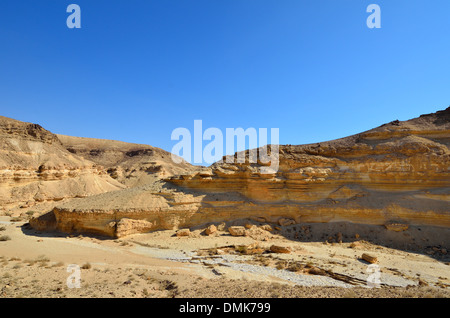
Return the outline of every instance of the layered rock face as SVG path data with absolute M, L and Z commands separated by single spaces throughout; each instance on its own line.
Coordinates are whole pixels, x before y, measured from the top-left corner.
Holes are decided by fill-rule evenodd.
M 262 174 L 259 163 L 217 163 L 200 171 L 169 177 L 166 181 L 71 201 L 57 206 L 53 211 L 53 227 L 65 232 L 90 232 L 119 237 L 125 235 L 162 229 L 174 229 L 208 223 L 250 218 L 262 222 L 271 222 L 283 225 L 299 223 L 344 221 L 356 223 L 382 225 L 393 224 L 399 229 L 412 225 L 428 225 L 450 228 L 450 173 L 449 169 L 450 155 L 448 148 L 450 137 L 450 107 L 443 111 L 402 122 L 396 121 L 356 135 L 328 142 L 297 146 L 287 145 L 279 147 L 279 170 L 270 174 Z
M 279 170 L 272 174 L 260 174 L 259 166 L 254 164 L 215 164 L 210 168 L 194 175 L 173 177 L 169 181 L 181 187 L 210 192 L 234 191 L 243 195 L 247 200 L 237 207 L 223 207 L 223 203 L 205 202 L 202 211 L 216 215 L 217 211 L 233 209 L 239 214 L 259 216 L 272 221 L 282 218 L 292 218 L 296 223 L 309 222 L 347 221 L 369 224 L 383 224 L 393 219 L 412 224 L 424 224 L 450 227 L 449 199 L 450 195 L 450 173 L 449 169 L 450 153 L 448 149 L 450 133 L 450 109 L 434 114 L 424 115 L 418 118 L 403 122 L 395 121 L 364 133 L 329 142 L 297 146 L 280 146 Z
M 4 117 L 0 117 L 0 205 L 5 209 L 13 209 L 17 207 L 31 207 L 37 203 L 49 201 L 57 201 L 69 198 L 80 197 L 122 189 L 123 185 L 109 177 L 104 169 L 92 162 L 73 155 L 64 148 L 57 136 L 38 125 L 19 121 Z
M 0 116 L 0 212 L 33 211 L 47 210 L 53 207 L 55 202 L 66 201 L 75 198 L 82 198 L 103 193 L 115 191 L 143 184 L 153 183 L 159 180 L 181 173 L 186 173 L 198 169 L 184 161 L 178 164 L 173 164 L 170 153 L 161 149 L 146 145 L 133 144 L 117 141 L 56 135 L 36 124 L 28 123 Z

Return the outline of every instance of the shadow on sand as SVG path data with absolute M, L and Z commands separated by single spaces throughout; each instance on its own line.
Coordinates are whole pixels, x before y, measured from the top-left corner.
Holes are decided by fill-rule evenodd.
M 332 244 L 367 242 L 376 245 L 408 252 L 422 254 L 441 262 L 450 265 L 450 229 L 444 227 L 428 226 L 409 226 L 407 230 L 399 232 L 388 230 L 383 225 L 376 225 L 360 224 L 348 222 L 329 222 L 327 223 L 309 223 L 295 224 L 287 226 L 279 226 L 275 224 L 270 224 L 274 230 L 273 234 L 278 234 L 291 241 L 298 242 L 315 242 Z M 29 223 L 25 223 L 21 227 L 22 232 L 26 235 L 42 238 L 61 237 L 59 238 L 84 236 L 94 238 L 101 240 L 115 240 L 116 238 L 111 237 L 94 233 L 64 233 L 56 230 L 48 231 L 41 231 L 33 228 Z M 249 219 L 238 219 L 238 220 L 226 222 L 211 222 L 206 224 L 190 227 L 191 231 L 205 229 L 207 225 L 214 224 L 218 226 L 222 223 L 226 227 L 240 225 L 250 224 L 258 226 L 266 224 Z M 223 234 L 220 235 L 230 235 L 229 233 Z

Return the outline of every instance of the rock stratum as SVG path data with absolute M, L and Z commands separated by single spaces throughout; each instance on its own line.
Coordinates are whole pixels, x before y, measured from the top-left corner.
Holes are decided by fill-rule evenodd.
M 9 118 L 0 116 L 0 211 L 13 212 L 18 210 L 31 211 L 50 208 L 57 202 L 62 202 L 75 198 L 83 198 L 93 195 L 120 190 L 142 183 L 152 182 L 179 173 L 197 169 L 184 161 L 177 165 L 172 163 L 170 153 L 158 148 L 149 146 L 122 142 L 89 138 L 84 138 L 56 135 L 36 124 L 23 122 Z
M 71 200 L 57 205 L 51 212 L 31 220 L 30 224 L 38 230 L 57 230 L 69 233 L 93 233 L 115 237 L 166 229 L 175 229 L 251 218 L 255 222 L 275 223 L 280 226 L 306 223 L 347 222 L 371 225 L 384 225 L 388 231 L 404 232 L 409 226 L 433 226 L 446 229 L 450 227 L 450 173 L 449 169 L 450 153 L 448 148 L 450 140 L 450 108 L 441 111 L 406 121 L 394 121 L 371 130 L 337 140 L 305 145 L 279 145 L 279 170 L 269 174 L 261 174 L 261 163 L 234 163 L 219 162 L 209 167 L 173 175 L 150 183 L 143 182 L 133 187 Z
M 58 201 L 69 198 L 82 197 L 121 189 L 125 187 L 112 178 L 99 166 L 93 162 L 74 155 L 67 151 L 60 141 L 57 136 L 36 124 L 23 122 L 0 116 L 0 206 L 4 209 L 12 209 L 16 207 L 32 207 L 37 203 Z

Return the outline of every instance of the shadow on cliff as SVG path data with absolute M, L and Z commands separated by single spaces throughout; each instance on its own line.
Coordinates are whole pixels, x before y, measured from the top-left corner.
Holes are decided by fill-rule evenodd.
M 286 239 L 291 241 L 300 243 L 305 242 L 313 242 L 332 245 L 347 244 L 350 248 L 353 242 L 356 249 L 360 245 L 367 247 L 367 244 L 373 244 L 374 251 L 380 246 L 408 252 L 416 253 L 425 255 L 436 260 L 450 265 L 450 229 L 441 227 L 429 226 L 410 226 L 407 230 L 399 232 L 388 230 L 383 225 L 371 225 L 346 222 L 312 223 L 304 223 L 285 226 L 280 226 L 275 224 L 258 222 L 251 219 L 236 219 L 238 220 L 223 222 L 209 222 L 205 224 L 190 227 L 191 231 L 199 230 L 204 230 L 208 224 L 223 225 L 225 229 L 231 226 L 256 225 L 254 226 L 270 225 L 273 229 L 272 233 L 280 235 Z M 30 223 L 26 223 L 20 227 L 22 231 L 26 236 L 34 236 L 37 238 L 67 238 L 88 237 L 100 240 L 114 240 L 117 238 L 91 233 L 74 233 L 70 234 L 57 231 L 56 229 L 43 231 L 33 228 Z M 221 236 L 232 235 L 227 232 L 221 232 Z M 206 236 L 203 231 L 201 236 Z
M 368 243 L 394 249 L 426 255 L 427 256 L 443 262 L 450 262 L 450 228 L 424 225 L 420 226 L 410 225 L 406 230 L 400 231 L 389 230 L 383 225 L 376 225 L 357 223 L 353 223 L 348 221 L 316 223 L 299 223 L 286 226 L 281 226 L 275 223 L 258 222 L 250 218 L 241 218 L 233 221 L 219 222 L 210 222 L 192 227 L 190 229 L 200 229 L 209 224 L 219 225 L 221 223 L 225 223 L 226 227 L 234 225 L 241 225 L 252 224 L 258 226 L 268 224 L 275 229 L 274 233 L 278 234 L 289 240 L 297 242 L 314 242 L 334 244 L 359 242 L 363 244 Z M 237 192 L 232 195 L 229 193 L 201 193 L 191 189 L 183 189 L 184 192 L 194 195 L 204 195 L 203 201 L 208 203 L 225 200 L 230 197 L 237 201 L 246 201 L 249 199 Z M 166 183 L 165 187 L 174 189 L 178 187 Z
M 56 230 L 38 230 L 33 228 L 30 223 L 26 223 L 21 226 L 21 230 L 23 234 L 29 236 L 33 236 L 37 238 L 55 238 L 82 237 L 80 236 L 94 238 L 100 240 L 113 240 L 114 238 L 108 236 L 92 233 L 74 233 L 70 234 L 62 232 Z M 52 211 L 47 213 L 53 213 Z
M 226 226 L 252 224 L 257 226 L 268 224 L 274 229 L 274 233 L 278 234 L 289 240 L 297 242 L 315 242 L 333 244 L 358 242 L 363 243 L 367 242 L 377 245 L 409 252 L 419 253 L 443 262 L 450 262 L 450 228 L 431 226 L 409 226 L 406 230 L 397 232 L 388 229 L 382 225 L 373 225 L 345 222 L 309 223 L 300 223 L 284 226 L 273 223 L 259 222 L 249 218 L 245 210 L 238 212 L 234 221 L 226 221 L 225 219 L 230 218 L 231 212 L 227 211 L 228 207 L 219 204 L 226 201 L 232 206 L 233 200 L 238 204 L 249 200 L 239 192 L 229 193 L 207 193 L 190 189 L 183 189 L 183 193 L 203 197 L 204 209 L 221 209 L 224 213 L 211 214 L 207 220 L 203 219 L 205 213 L 199 213 L 191 223 L 197 225 L 193 226 L 185 225 L 192 230 L 205 228 L 209 224 L 218 225 L 225 222 Z M 56 220 L 53 213 L 49 212 L 33 220 L 33 228 L 28 223 L 22 227 L 23 234 L 39 237 L 76 237 L 80 235 L 105 240 L 114 240 L 114 237 L 103 236 L 97 233 L 76 233 L 70 234 L 58 232 L 56 228 Z M 161 189 L 175 191 L 180 190 L 177 186 L 165 183 Z M 217 207 L 214 203 L 219 202 Z
M 299 243 L 306 242 L 313 242 L 327 244 L 333 246 L 344 244 L 350 248 L 370 247 L 376 252 L 377 248 L 384 247 L 407 252 L 421 254 L 447 264 L 450 265 L 450 253 L 449 249 L 450 239 L 450 229 L 441 227 L 429 226 L 411 226 L 405 231 L 397 232 L 386 229 L 384 225 L 376 225 L 360 224 L 348 222 L 331 222 L 327 223 L 309 223 L 295 224 L 287 226 L 280 226 L 276 224 L 269 224 L 273 229 L 272 233 L 283 237 L 288 240 Z M 261 226 L 268 223 L 262 223 L 249 219 L 234 220 L 236 221 L 225 222 L 225 227 L 249 225 Z M 205 226 L 200 226 L 192 227 L 191 230 L 204 228 Z M 270 244 L 270 238 L 266 241 Z M 213 223 L 211 223 L 217 225 L 220 223 Z
M 318 242 L 331 245 L 345 243 L 354 243 L 354 246 L 367 243 L 394 249 L 426 255 L 427 256 L 446 263 L 450 261 L 450 229 L 442 227 L 430 226 L 410 226 L 407 230 L 399 232 L 386 229 L 384 225 L 376 225 L 360 224 L 348 222 L 331 222 L 329 223 L 309 223 L 290 225 L 291 226 L 278 227 L 279 231 L 277 233 L 289 240 L 300 242 Z

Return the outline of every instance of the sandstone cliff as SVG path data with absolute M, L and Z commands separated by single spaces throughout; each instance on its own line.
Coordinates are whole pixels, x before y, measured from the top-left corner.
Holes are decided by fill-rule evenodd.
M 37 124 L 27 123 L 4 117 L 0 117 L 0 205 L 5 211 L 19 207 L 29 208 L 40 202 L 52 202 L 69 198 L 80 197 L 121 189 L 125 187 L 107 175 L 103 168 L 92 162 L 72 154 L 63 147 L 58 137 Z
M 328 142 L 297 146 L 287 145 L 279 147 L 279 170 L 270 174 L 260 174 L 261 165 L 253 163 L 217 163 L 200 171 L 170 177 L 165 180 L 144 186 L 74 200 L 57 206 L 51 213 L 51 222 L 42 222 L 37 218 L 32 223 L 37 228 L 44 229 L 50 227 L 66 232 L 89 232 L 118 237 L 135 233 L 194 226 L 201 224 L 251 218 L 260 222 L 271 222 L 283 225 L 299 223 L 344 221 L 363 224 L 381 225 L 400 224 L 399 228 L 405 228 L 409 225 L 427 225 L 450 228 L 450 179 L 449 170 L 450 154 L 448 148 L 450 137 L 450 107 L 443 111 L 402 122 L 396 121 L 356 135 Z
M 56 135 L 36 124 L 28 123 L 0 116 L 0 212 L 13 213 L 24 211 L 39 211 L 53 208 L 55 202 L 75 198 L 81 198 L 154 182 L 174 175 L 199 170 L 185 161 L 178 164 L 173 163 L 170 153 L 158 148 L 146 145 L 135 144 L 117 141 Z

